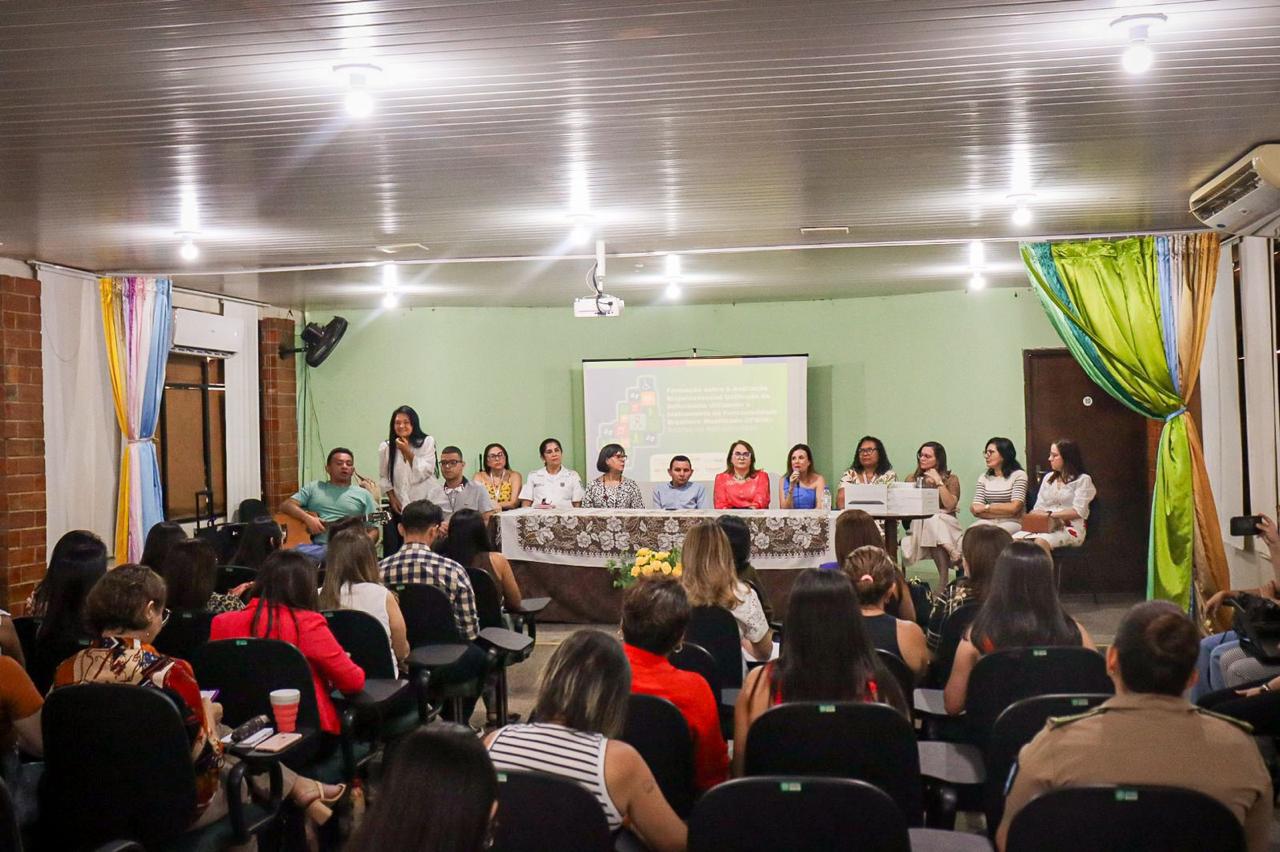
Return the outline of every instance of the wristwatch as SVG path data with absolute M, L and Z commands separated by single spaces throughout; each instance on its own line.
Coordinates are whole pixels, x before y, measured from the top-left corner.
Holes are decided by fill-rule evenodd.
M 1262 693 L 1268 693 L 1272 691 L 1269 682 L 1261 685 L 1260 689 Z

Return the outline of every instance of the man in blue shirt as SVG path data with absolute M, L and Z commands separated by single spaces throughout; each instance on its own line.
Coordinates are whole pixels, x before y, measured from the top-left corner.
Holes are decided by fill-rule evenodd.
M 672 482 L 655 486 L 652 495 L 652 501 L 655 508 L 667 510 L 692 509 L 705 509 L 712 508 L 703 484 L 689 482 L 693 472 L 690 459 L 684 455 L 675 455 L 669 465 L 668 471 Z

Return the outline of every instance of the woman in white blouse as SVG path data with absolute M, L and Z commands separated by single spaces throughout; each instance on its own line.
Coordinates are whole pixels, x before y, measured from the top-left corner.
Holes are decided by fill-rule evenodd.
M 541 442 L 539 453 L 544 462 L 544 467 L 529 474 L 519 494 L 521 507 L 566 509 L 580 506 L 584 496 L 584 489 L 579 475 L 576 470 L 562 467 L 563 452 L 561 443 L 556 438 L 546 438 Z
M 401 541 L 397 526 L 403 507 L 414 501 L 428 498 L 437 482 L 436 448 L 434 438 L 423 431 L 416 411 L 408 405 L 403 405 L 393 411 L 388 439 L 379 446 L 379 485 L 390 506 L 390 519 L 384 527 L 384 556 L 391 555 L 399 549 Z
M 1085 472 L 1080 450 L 1075 441 L 1060 439 L 1051 445 L 1049 454 L 1050 472 L 1046 474 L 1041 483 L 1034 508 L 1029 515 L 1048 517 L 1052 530 L 1043 533 L 1017 532 L 1015 538 L 1033 541 L 1048 552 L 1060 547 L 1080 547 L 1084 542 L 1090 505 L 1097 492 L 1090 475 Z
M 1012 534 L 1021 530 L 1021 519 L 1024 513 L 1027 485 L 1027 476 L 1016 456 L 1016 448 L 1008 438 L 994 436 L 986 444 L 984 458 L 987 469 L 979 478 L 971 505 L 971 512 L 975 518 L 974 525 L 993 524 L 1000 526 Z
M 751 587 L 737 578 L 730 541 L 722 528 L 714 520 L 694 525 L 686 534 L 681 548 L 682 580 L 691 606 L 715 606 L 729 610 L 737 621 L 743 649 L 756 660 L 769 660 L 773 650 L 773 635 L 756 593 Z

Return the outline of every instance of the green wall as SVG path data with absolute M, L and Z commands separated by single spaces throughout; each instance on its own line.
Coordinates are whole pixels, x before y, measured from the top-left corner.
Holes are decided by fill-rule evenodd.
M 524 473 L 539 466 L 537 445 L 551 435 L 564 441 L 567 463 L 594 477 L 584 460 L 581 359 L 668 355 L 694 347 L 708 355 L 809 353 L 809 438 L 819 469 L 833 482 L 849 461 L 858 438 L 866 432 L 881 437 L 901 477 L 914 470 L 914 451 L 926 439 L 944 443 L 967 496 L 982 469 L 981 452 L 987 437 L 1005 435 L 1024 446 L 1022 349 L 1061 346 L 1029 290 L 1000 289 L 974 294 L 950 292 L 863 299 L 629 308 L 619 319 L 574 319 L 568 305 L 554 308 L 434 308 L 341 312 L 351 323 L 346 336 L 329 360 L 310 372 L 304 424 L 304 482 L 321 474 L 324 446 L 347 445 L 355 451 L 358 471 L 375 477 L 377 445 L 386 437 L 390 412 L 400 404 L 412 404 L 440 447 L 450 442 L 463 448 L 471 474 L 485 442 L 498 440 L 510 450 L 512 466 Z M 782 460 L 764 459 L 765 468 L 775 473 Z M 331 314 L 318 312 L 306 319 L 325 321 Z

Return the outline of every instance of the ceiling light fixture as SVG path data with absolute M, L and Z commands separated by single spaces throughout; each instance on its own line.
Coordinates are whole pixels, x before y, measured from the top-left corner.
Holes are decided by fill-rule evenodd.
M 665 275 L 669 278 L 677 278 L 681 275 L 682 263 L 680 255 L 672 253 L 665 254 L 664 265 Z
M 1121 58 L 1122 67 L 1131 74 L 1142 74 L 1149 70 L 1154 63 L 1155 55 L 1149 44 L 1150 31 L 1152 27 L 1167 22 L 1167 14 L 1152 12 L 1126 15 L 1111 22 L 1111 28 L 1123 32 L 1129 43 Z
M 672 280 L 668 282 L 665 292 L 665 297 L 669 300 L 676 300 L 680 298 L 682 294 L 682 289 L 679 282 L 676 280 Z
M 195 242 L 196 232 L 190 231 L 178 231 L 174 234 L 183 241 L 179 250 L 179 254 L 182 259 L 189 262 L 194 261 L 199 257 L 200 252 Z
M 393 309 L 398 307 L 400 299 L 398 289 L 399 285 L 398 268 L 395 262 L 386 262 L 381 265 L 382 287 L 384 294 L 381 304 L 384 309 Z
M 369 63 L 346 63 L 333 66 L 333 71 L 343 78 L 346 88 L 344 105 L 348 114 L 355 118 L 365 118 L 372 114 L 375 104 L 370 88 L 370 82 L 382 72 L 382 67 Z
M 1018 227 L 1026 227 L 1031 223 L 1034 217 L 1030 205 L 1036 197 L 1035 193 L 1026 192 L 1009 194 L 1006 198 L 1015 205 L 1011 217 L 1013 224 Z
M 572 213 L 568 218 L 572 226 L 569 237 L 571 244 L 576 245 L 585 245 L 590 241 L 594 230 L 594 217 L 587 213 Z
M 986 287 L 986 279 L 980 274 L 974 273 L 969 280 L 968 287 L 968 291 L 980 291 Z
M 985 265 L 985 251 L 983 243 L 979 240 L 974 240 L 969 243 L 969 251 L 970 267 L 976 272 L 982 270 Z
M 387 292 L 383 297 L 381 303 L 382 308 L 389 310 L 397 308 L 400 300 L 398 294 L 394 292 Z

